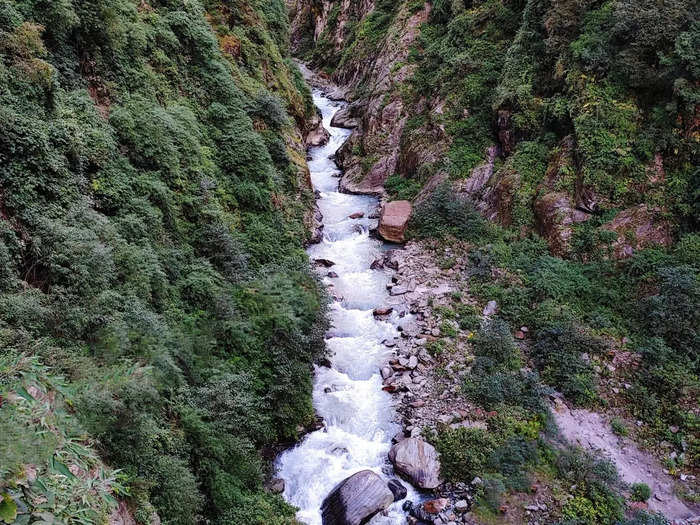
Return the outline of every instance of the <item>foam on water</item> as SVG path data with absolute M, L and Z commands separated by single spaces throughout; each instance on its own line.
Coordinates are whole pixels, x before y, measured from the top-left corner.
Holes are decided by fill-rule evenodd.
M 370 236 L 368 231 L 376 226 L 376 219 L 369 218 L 376 210 L 379 201 L 373 197 L 343 194 L 338 191 L 339 170 L 332 157 L 349 136 L 351 131 L 330 126 L 331 118 L 341 106 L 314 92 L 314 101 L 322 112 L 324 125 L 331 134 L 328 144 L 310 150 L 311 158 L 309 165 L 313 185 L 320 193 L 318 205 L 324 217 L 324 240 L 308 249 L 310 259 L 323 258 L 336 263 L 331 269 L 338 278 L 323 277 L 336 299 L 329 310 L 332 327 L 326 335 L 332 368 L 315 367 L 313 401 L 316 413 L 324 419 L 324 428 L 307 435 L 299 445 L 279 455 L 276 465 L 279 477 L 285 480 L 284 499 L 300 509 L 297 515 L 299 520 L 310 525 L 322 525 L 320 507 L 323 500 L 336 484 L 360 470 L 370 469 L 387 479 L 394 476 L 387 459 L 392 437 L 401 429 L 394 421 L 395 412 L 391 396 L 383 390 L 379 369 L 390 352 L 381 342 L 397 335 L 396 324 L 398 317 L 394 314 L 386 321 L 375 319 L 371 310 L 384 304 L 388 296 L 386 286 L 391 276 L 387 270 L 370 270 L 370 265 L 381 254 L 383 244 Z M 406 522 L 399 501 L 390 508 L 387 516 L 377 515 L 370 523 L 374 525 L 400 525 Z M 418 495 L 406 482 L 408 497 L 415 500 Z M 352 220 L 348 216 L 356 212 L 364 212 L 364 218 Z M 324 267 L 318 271 L 325 276 L 330 271 Z

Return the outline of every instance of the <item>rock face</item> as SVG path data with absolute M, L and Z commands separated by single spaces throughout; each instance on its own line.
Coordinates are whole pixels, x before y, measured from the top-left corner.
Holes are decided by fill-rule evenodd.
M 372 516 L 385 509 L 394 502 L 394 495 L 382 478 L 371 470 L 363 470 L 349 477 L 337 485 L 324 500 L 321 508 L 323 525 L 360 525 L 366 523 Z
M 388 241 L 400 243 L 405 241 L 406 228 L 412 212 L 412 204 L 408 201 L 394 201 L 386 204 L 383 208 L 381 213 L 378 231 L 382 238 Z
M 662 219 L 658 210 L 653 210 L 643 204 L 622 211 L 610 222 L 604 225 L 603 228 L 616 233 L 619 237 L 613 244 L 615 258 L 621 259 L 630 257 L 637 250 L 656 245 L 669 246 L 671 242 L 670 226 L 667 220 Z
M 398 472 L 406 476 L 412 483 L 421 488 L 426 489 L 433 489 L 438 487 L 443 482 L 440 478 L 440 464 L 437 451 L 429 444 L 418 438 L 409 438 L 401 441 L 392 447 L 389 453 L 389 458 Z

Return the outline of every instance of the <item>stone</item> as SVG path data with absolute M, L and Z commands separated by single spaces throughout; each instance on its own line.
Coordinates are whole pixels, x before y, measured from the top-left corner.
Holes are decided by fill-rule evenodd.
M 317 259 L 313 259 L 314 264 L 328 268 L 334 266 L 335 264 L 334 262 L 327 259 L 321 258 L 315 258 Z
M 483 311 L 483 316 L 488 317 L 492 316 L 493 315 L 497 312 L 498 306 L 496 300 L 492 300 L 487 303 L 487 304 Z
M 415 369 L 417 367 L 418 363 L 418 358 L 414 355 L 410 357 L 408 361 L 407 368 L 411 369 Z
M 360 525 L 367 522 L 373 516 L 385 509 L 394 502 L 394 495 L 382 478 L 371 470 L 363 470 L 347 478 L 334 487 L 322 503 L 321 509 L 323 525 Z
M 375 308 L 373 311 L 373 315 L 376 316 L 383 316 L 391 314 L 393 312 L 393 308 L 391 307 L 387 307 L 383 308 Z
M 412 204 L 408 201 L 393 201 L 385 204 L 381 212 L 378 230 L 379 235 L 387 241 L 391 242 L 400 243 L 404 242 L 407 225 L 412 213 Z
M 329 273 L 328 271 L 327 277 L 332 278 L 337 278 L 339 277 L 337 273 L 332 271 L 330 271 Z
M 270 481 L 268 488 L 269 491 L 276 494 L 280 494 L 284 492 L 285 488 L 285 483 L 284 479 L 279 478 L 275 478 Z
M 358 119 L 351 116 L 352 110 L 351 106 L 346 106 L 348 107 L 343 108 L 336 112 L 331 121 L 331 126 L 336 127 L 350 129 L 357 128 L 359 124 Z
M 445 498 L 439 498 L 437 499 L 429 500 L 423 503 L 424 510 L 430 514 L 438 514 L 445 510 L 449 504 L 449 500 Z
M 390 377 L 394 374 L 393 373 L 390 367 L 385 367 L 382 367 L 381 372 L 380 371 L 382 379 L 386 379 Z
M 384 268 L 384 263 L 382 259 L 376 259 L 371 263 L 370 268 L 370 269 L 375 270 Z
M 454 504 L 454 508 L 457 513 L 464 513 L 468 511 L 469 509 L 469 503 L 465 500 L 459 500 Z
M 364 217 L 364 212 L 356 212 L 350 215 L 349 216 L 350 219 L 359 219 Z
M 440 475 L 440 464 L 437 452 L 433 446 L 418 438 L 410 438 L 402 441 L 393 446 L 389 453 L 389 458 L 397 472 L 405 476 L 415 485 L 423 489 L 433 489 L 438 487 L 442 482 Z
M 387 484 L 388 488 L 390 489 L 394 496 L 394 500 L 395 502 L 406 498 L 407 494 L 407 490 L 405 486 L 397 479 L 391 479 Z

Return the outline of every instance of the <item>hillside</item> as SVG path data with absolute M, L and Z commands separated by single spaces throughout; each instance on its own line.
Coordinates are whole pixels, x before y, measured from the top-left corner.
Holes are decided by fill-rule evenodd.
M 0 0 L 0 524 L 183 524 L 254 525 L 341 524 L 343 512 L 365 512 L 355 523 L 467 525 L 688 525 L 700 519 L 700 10 L 688 0 Z M 413 448 L 429 468 L 400 467 L 397 450 Z M 373 490 L 347 495 L 345 482 L 357 475 Z M 396 201 L 394 223 L 385 229 L 389 201 Z
M 320 71 L 330 95 L 351 101 L 334 121 L 355 131 L 339 152 L 343 190 L 411 201 L 415 207 L 405 235 L 412 240 L 397 287 L 427 287 L 438 275 L 454 290 L 451 296 L 416 299 L 409 307 L 424 316 L 417 337 L 431 337 L 433 393 L 415 403 L 410 393 L 397 395 L 408 430 L 425 425 L 453 484 L 487 479 L 486 488 L 476 488 L 479 523 L 617 523 L 635 507 L 634 497 L 605 466 L 550 446 L 558 439 L 555 421 L 567 437 L 626 442 L 629 438 L 657 458 L 659 467 L 680 482 L 677 490 L 687 505 L 697 502 L 700 332 L 700 289 L 698 77 L 700 70 L 698 8 L 695 2 L 484 0 L 346 2 L 326 0 L 290 1 L 292 50 Z M 572 501 L 557 499 L 542 516 L 534 499 L 551 497 L 550 491 L 564 491 Z M 476 428 L 461 429 L 455 406 L 479 420 Z M 458 393 L 441 403 L 434 399 L 443 388 Z M 535 477 L 544 493 L 537 496 L 526 489 Z M 426 274 L 410 265 L 418 249 Z M 526 519 L 510 510 L 534 507 Z M 557 399 L 553 421 L 548 400 Z M 399 348 L 406 359 L 416 350 Z M 395 378 L 403 372 L 394 364 Z
M 7 523 L 101 523 L 110 522 L 138 523 L 290 523 L 294 512 L 280 497 L 262 491 L 267 464 L 259 451 L 269 444 L 297 437 L 298 427 L 314 419 L 310 400 L 312 360 L 323 353 L 323 294 L 310 272 L 303 248 L 313 199 L 304 158 L 303 132 L 315 113 L 309 91 L 289 56 L 287 15 L 282 0 L 251 1 L 65 0 L 48 2 L 1 0 L 0 5 L 0 445 L 0 519 Z

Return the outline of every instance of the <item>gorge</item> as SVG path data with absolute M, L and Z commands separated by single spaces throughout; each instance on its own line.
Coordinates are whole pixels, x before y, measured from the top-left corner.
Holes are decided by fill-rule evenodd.
M 0 524 L 353 525 L 688 525 L 700 522 L 700 120 L 700 6 L 689 0 L 0 0 Z

